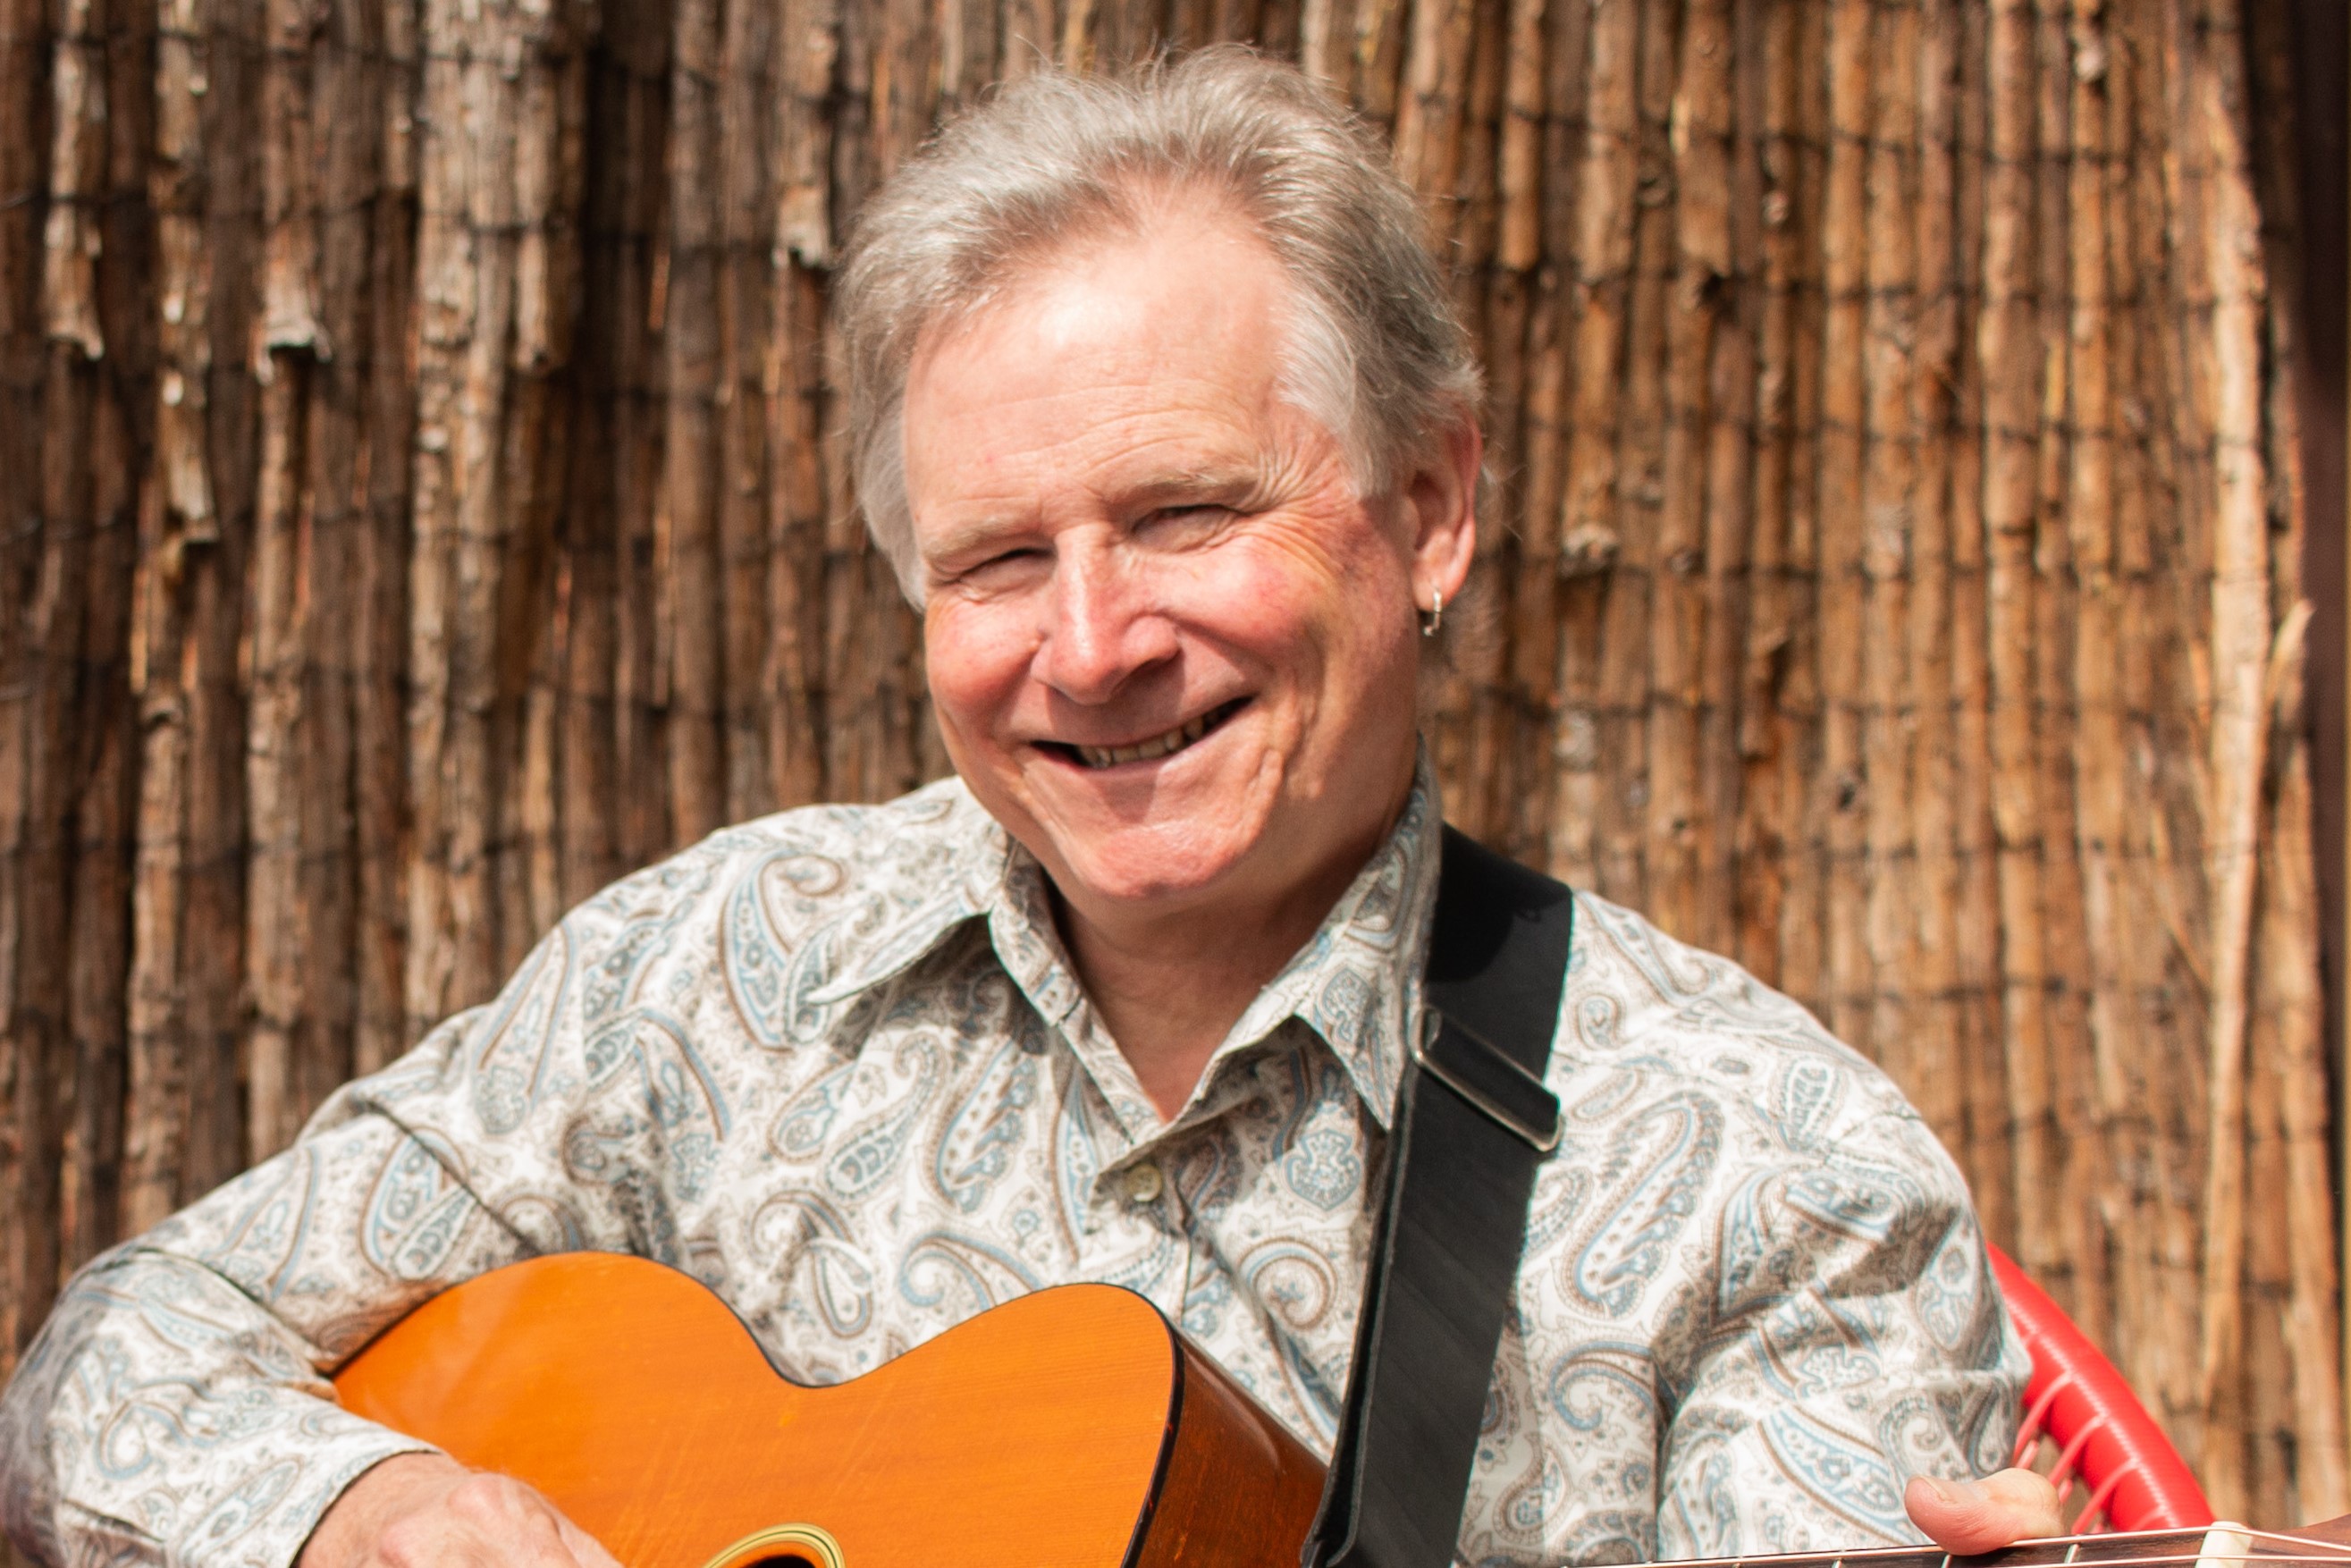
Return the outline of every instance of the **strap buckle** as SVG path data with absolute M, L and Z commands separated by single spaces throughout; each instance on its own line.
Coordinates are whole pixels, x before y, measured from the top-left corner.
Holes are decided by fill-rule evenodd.
M 1513 1058 L 1465 1025 L 1431 1009 L 1432 1027 L 1424 1031 L 1426 1039 L 1413 1047 L 1412 1057 L 1420 1067 L 1509 1133 L 1543 1155 L 1554 1151 L 1562 1137 L 1562 1117 L 1558 1100 L 1549 1088 Z

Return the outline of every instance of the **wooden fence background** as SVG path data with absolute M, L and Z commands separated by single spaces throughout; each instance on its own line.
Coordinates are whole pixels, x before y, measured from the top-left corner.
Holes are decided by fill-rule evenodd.
M 1249 38 L 1322 75 L 1384 127 L 1447 241 L 1491 371 L 1490 431 L 1507 501 L 1483 540 L 1494 627 L 1461 661 L 1434 731 L 1457 818 L 1785 987 L 1896 1073 L 1969 1170 L 1990 1226 L 2125 1366 L 2230 1512 L 2276 1524 L 2348 1507 L 2301 669 L 2301 505 L 2283 277 L 2295 252 L 2287 49 L 2275 0 L 0 0 L 0 1370 L 38 1323 L 61 1272 L 285 1143 L 324 1092 L 484 995 L 569 901 L 728 820 L 820 798 L 885 798 L 938 772 L 915 632 L 828 455 L 822 303 L 844 225 L 940 114 L 1043 60 L 1100 68 L 1171 42 Z

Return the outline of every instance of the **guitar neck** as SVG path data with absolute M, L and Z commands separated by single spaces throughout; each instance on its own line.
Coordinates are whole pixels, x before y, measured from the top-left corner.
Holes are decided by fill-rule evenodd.
M 1932 1547 L 1875 1549 L 1843 1552 L 1784 1554 L 1687 1560 L 1676 1568 L 2282 1568 L 2290 1563 L 2307 1563 L 2318 1568 L 2351 1568 L 2351 1516 L 2300 1532 L 2264 1531 L 2224 1521 L 2206 1528 L 2110 1533 L 2039 1540 L 1977 1556 L 1959 1557 Z

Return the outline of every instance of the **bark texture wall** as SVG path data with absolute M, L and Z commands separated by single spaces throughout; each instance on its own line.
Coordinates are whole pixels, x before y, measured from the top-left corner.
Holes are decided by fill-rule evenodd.
M 1753 967 L 1894 1071 L 1968 1169 L 1992 1231 L 2111 1349 L 2231 1512 L 2277 1524 L 2347 1507 L 2302 686 L 2301 505 L 2283 290 L 2295 241 L 2283 26 L 2272 0 L 0 0 L 0 1370 L 38 1323 L 63 1271 L 287 1142 L 325 1092 L 481 997 L 570 901 L 726 821 L 805 801 L 891 796 L 946 767 L 926 716 L 918 637 L 829 456 L 823 300 L 845 224 L 942 114 L 1042 63 L 1108 68 L 1163 46 L 1241 38 L 1301 62 L 1387 130 L 1446 244 L 1491 371 L 1489 428 L 1505 503 L 1482 540 L 1491 625 L 1458 659 L 1433 732 L 1457 821 Z

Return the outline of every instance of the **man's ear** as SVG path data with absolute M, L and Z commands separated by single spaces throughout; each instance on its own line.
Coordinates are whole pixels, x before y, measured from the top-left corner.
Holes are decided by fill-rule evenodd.
M 1447 601 L 1458 600 L 1475 556 L 1477 523 L 1476 511 L 1482 452 L 1482 434 L 1474 421 L 1466 417 L 1436 439 L 1404 488 L 1407 526 L 1411 527 L 1412 574 L 1416 596 L 1440 592 Z

